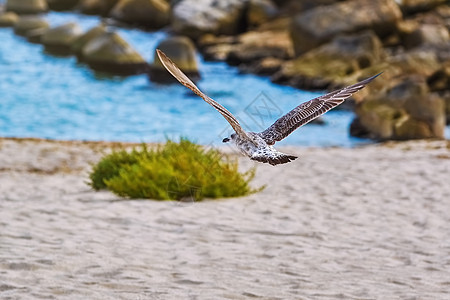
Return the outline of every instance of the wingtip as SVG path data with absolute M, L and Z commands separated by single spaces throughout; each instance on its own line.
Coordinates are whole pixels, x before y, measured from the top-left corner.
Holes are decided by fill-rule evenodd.
M 384 71 L 381 72 L 373 76 L 366 79 L 367 81 L 371 81 L 376 78 L 382 74 L 383 74 Z

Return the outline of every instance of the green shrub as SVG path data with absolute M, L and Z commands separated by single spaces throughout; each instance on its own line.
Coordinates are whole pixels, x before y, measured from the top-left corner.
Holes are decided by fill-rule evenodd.
M 218 150 L 206 150 L 184 138 L 178 143 L 169 140 L 165 145 L 148 150 L 144 145 L 140 151 L 136 150 L 129 152 L 123 150 L 114 152 L 106 156 L 94 167 L 90 177 L 90 184 L 95 190 L 107 188 L 118 195 L 133 198 L 145 198 L 163 200 L 188 198 L 198 200 L 205 198 L 216 198 L 241 196 L 260 191 L 263 187 L 253 190 L 249 185 L 255 174 L 255 168 L 251 169 L 243 174 L 239 173 L 237 162 L 224 159 Z

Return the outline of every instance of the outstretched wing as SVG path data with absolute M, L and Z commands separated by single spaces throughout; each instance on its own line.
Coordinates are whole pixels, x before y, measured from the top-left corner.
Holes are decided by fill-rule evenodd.
M 225 108 L 214 100 L 209 97 L 202 92 L 166 55 L 161 50 L 157 49 L 156 51 L 159 58 L 164 67 L 182 84 L 192 90 L 196 94 L 201 97 L 204 101 L 208 103 L 216 109 L 229 123 L 238 135 L 247 136 L 246 132 L 242 128 L 237 119 Z
M 365 87 L 365 86 L 382 73 L 376 75 L 355 84 L 313 99 L 301 104 L 279 119 L 267 129 L 259 134 L 269 145 L 273 145 L 276 141 L 280 141 L 286 137 L 296 129 L 301 126 L 306 124 L 311 121 L 342 103 L 354 93 Z

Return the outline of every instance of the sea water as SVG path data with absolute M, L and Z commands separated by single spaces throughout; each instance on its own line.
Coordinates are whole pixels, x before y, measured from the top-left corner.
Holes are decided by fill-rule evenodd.
M 77 63 L 76 57 L 56 57 L 45 52 L 42 45 L 33 44 L 14 34 L 12 28 L 0 28 L 0 137 L 31 137 L 70 140 L 96 140 L 142 142 L 162 142 L 169 138 L 176 139 L 182 136 L 202 144 L 220 144 L 222 139 L 231 133 L 231 128 L 221 115 L 201 99 L 180 84 L 159 84 L 149 81 L 146 75 L 126 77 L 108 76 L 94 72 L 85 65 Z M 252 131 L 261 131 L 268 127 L 279 117 L 301 103 L 324 93 L 303 91 L 271 83 L 268 78 L 249 74 L 241 74 L 238 69 L 219 62 L 206 62 L 198 55 L 199 68 L 202 78 L 197 85 L 207 94 L 235 114 L 245 128 Z M 334 110 L 324 115 L 325 125 L 309 124 L 294 132 L 281 143 L 287 145 L 332 146 L 351 146 L 369 141 L 349 137 L 349 125 L 354 115 L 350 111 Z M 160 41 L 169 35 L 165 31 L 149 32 L 136 29 L 118 28 L 119 33 L 149 62 L 153 61 L 155 48 Z M 50 12 L 44 16 L 53 27 L 73 20 L 86 30 L 98 24 L 100 18 L 72 13 Z

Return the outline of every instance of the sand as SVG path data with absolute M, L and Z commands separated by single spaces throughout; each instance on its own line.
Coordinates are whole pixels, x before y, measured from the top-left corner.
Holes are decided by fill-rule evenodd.
M 255 185 L 268 184 L 264 191 L 247 197 L 189 203 L 122 199 L 108 192 L 95 192 L 86 184 L 89 167 L 112 145 L 107 143 L 55 142 L 40 140 L 0 139 L 0 299 L 450 299 L 450 141 L 420 141 L 371 145 L 353 149 L 288 147 L 283 150 L 301 157 L 294 162 L 283 166 L 258 165 Z M 243 157 L 239 157 L 243 170 L 255 164 Z

